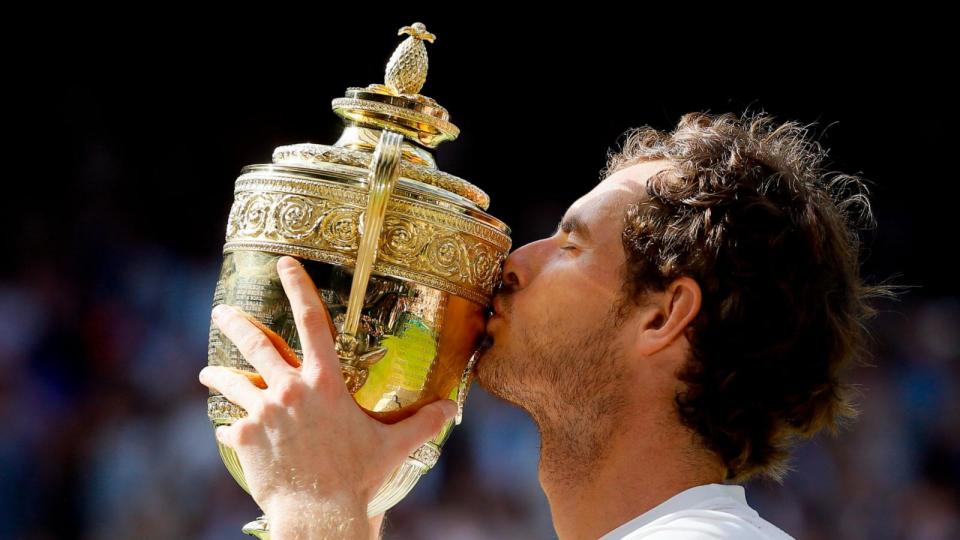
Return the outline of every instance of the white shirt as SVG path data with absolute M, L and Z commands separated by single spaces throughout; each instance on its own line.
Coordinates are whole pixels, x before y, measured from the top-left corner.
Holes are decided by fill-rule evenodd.
M 760 517 L 757 512 L 748 506 L 743 487 L 738 485 L 707 484 L 690 488 L 675 495 L 653 508 L 602 536 L 599 540 L 707 540 L 728 539 L 761 540 L 794 540 L 788 534 Z

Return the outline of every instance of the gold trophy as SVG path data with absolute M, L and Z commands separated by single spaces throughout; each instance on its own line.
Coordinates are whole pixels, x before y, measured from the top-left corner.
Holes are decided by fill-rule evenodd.
M 448 112 L 431 98 L 418 94 L 425 81 L 428 64 L 425 42 L 436 39 L 420 22 L 400 29 L 398 35 L 409 34 L 389 59 L 384 85 L 348 88 L 344 97 L 332 100 L 333 109 L 346 126 L 333 146 L 307 143 L 276 147 L 271 163 L 245 166 L 235 183 L 235 197 L 228 219 L 223 263 L 212 303 L 236 305 L 285 342 L 302 358 L 293 316 L 274 265 L 281 255 L 297 256 L 311 276 L 332 316 L 345 384 L 365 413 L 388 424 L 408 417 L 425 404 L 448 397 L 459 404 L 459 414 L 388 476 L 368 505 L 368 516 L 381 514 L 405 497 L 421 476 L 434 465 L 454 424 L 459 424 L 477 353 L 482 345 L 487 309 L 511 244 L 509 227 L 486 212 L 489 196 L 469 182 L 437 169 L 432 152 L 440 143 L 457 138 L 460 130 L 450 122 Z M 208 364 L 241 369 L 254 379 L 260 377 L 212 322 L 209 333 Z M 245 411 L 211 390 L 207 410 L 214 427 L 229 424 L 246 415 Z M 248 491 L 235 451 L 217 443 L 222 459 L 235 480 Z M 243 527 L 245 534 L 269 539 L 269 523 L 263 516 Z

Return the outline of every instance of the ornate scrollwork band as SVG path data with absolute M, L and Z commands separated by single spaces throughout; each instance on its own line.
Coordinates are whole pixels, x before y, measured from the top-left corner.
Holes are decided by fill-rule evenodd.
M 228 220 L 224 253 L 238 249 L 255 249 L 292 255 L 349 267 L 355 263 L 367 197 L 361 189 L 330 181 L 312 180 L 272 173 L 255 173 L 241 174 L 236 183 L 235 198 Z M 464 216 L 413 201 L 391 199 L 381 233 L 379 252 L 373 272 L 420 282 L 484 304 L 489 301 L 502 264 L 510 247 L 510 237 L 494 228 Z

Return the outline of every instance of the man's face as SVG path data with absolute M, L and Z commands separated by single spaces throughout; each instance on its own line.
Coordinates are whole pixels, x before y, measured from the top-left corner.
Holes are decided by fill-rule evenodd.
M 493 342 L 477 362 L 477 381 L 488 391 L 525 409 L 538 421 L 563 417 L 572 405 L 593 410 L 598 414 L 613 412 L 622 403 L 623 381 L 628 375 L 622 352 L 631 331 L 615 326 L 613 308 L 622 296 L 622 272 L 625 259 L 621 238 L 624 214 L 629 205 L 645 197 L 645 184 L 650 176 L 672 165 L 667 161 L 649 161 L 627 167 L 611 175 L 570 206 L 556 234 L 515 249 L 504 263 L 502 288 L 494 300 L 495 315 L 487 322 L 487 331 Z

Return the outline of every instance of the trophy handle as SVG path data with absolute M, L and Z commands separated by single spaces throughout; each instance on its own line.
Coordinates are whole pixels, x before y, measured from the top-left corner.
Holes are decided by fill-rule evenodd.
M 455 425 L 461 425 L 465 400 L 474 375 L 474 369 L 478 356 L 484 348 L 479 346 L 471 356 L 462 374 L 458 388 L 457 395 L 457 413 L 454 419 Z
M 368 204 L 361 224 L 362 234 L 358 250 L 343 328 L 336 338 L 335 347 L 341 362 L 341 369 L 350 394 L 357 392 L 365 383 L 369 367 L 383 356 L 387 350 L 381 348 L 359 354 L 357 333 L 368 282 L 378 253 L 380 235 L 390 197 L 399 176 L 403 135 L 385 128 L 382 133 L 370 163 L 370 171 L 368 177 Z

